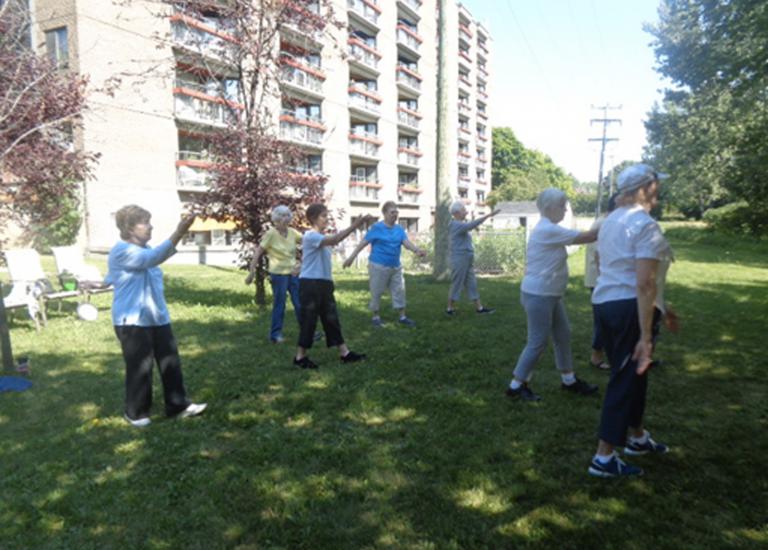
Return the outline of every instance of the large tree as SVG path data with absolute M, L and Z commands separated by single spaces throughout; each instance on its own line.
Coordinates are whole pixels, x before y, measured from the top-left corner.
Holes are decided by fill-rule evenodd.
M 543 190 L 550 187 L 559 188 L 572 195 L 575 178 L 556 165 L 549 156 L 539 151 L 526 148 L 516 137 L 510 128 L 499 127 L 492 130 L 492 186 L 493 190 L 489 196 L 489 202 L 494 205 L 502 201 L 510 201 L 533 200 Z
M 177 68 L 194 75 L 209 89 L 215 89 L 223 112 L 224 128 L 201 133 L 195 136 L 211 161 L 207 192 L 195 195 L 195 209 L 204 216 L 234 223 L 241 236 L 244 260 L 248 259 L 270 223 L 271 209 L 278 204 L 286 204 L 296 212 L 300 224 L 304 205 L 323 200 L 325 177 L 303 165 L 304 151 L 278 136 L 278 116 L 281 109 L 291 110 L 298 102 L 282 92 L 281 79 L 285 70 L 295 66 L 296 57 L 281 51 L 281 33 L 287 29 L 292 33 L 322 40 L 328 28 L 335 20 L 330 2 L 323 0 L 235 0 L 213 3 L 209 0 L 167 1 L 162 3 L 173 7 L 170 16 L 183 23 L 185 18 L 218 20 L 222 45 L 220 52 L 221 62 L 211 62 L 208 56 L 174 61 Z M 265 304 L 264 269 L 262 264 L 256 280 L 256 303 Z M 323 131 L 322 123 L 300 120 L 318 131 Z M 308 69 L 321 76 L 321 70 Z M 279 118 L 291 118 L 290 114 L 283 114 Z M 201 43 L 200 48 L 210 47 L 207 43 Z M 162 15 L 169 16 L 167 9 Z
M 672 86 L 666 90 L 663 102 L 651 111 L 647 125 L 649 146 L 647 152 L 648 159 L 673 175 L 668 188 L 670 202 L 686 214 L 699 216 L 708 208 L 741 199 L 749 200 L 753 207 L 768 213 L 768 178 L 764 168 L 768 162 L 765 144 L 768 139 L 768 3 L 761 0 L 663 0 L 659 9 L 659 23 L 646 28 L 653 36 L 658 71 L 672 82 Z
M 22 227 L 40 226 L 53 222 L 62 215 L 62 205 L 77 203 L 78 197 L 78 183 L 88 177 L 93 156 L 72 148 L 72 133 L 79 123 L 84 104 L 86 79 L 63 70 L 45 57 L 38 55 L 34 46 L 27 3 L 21 0 L 10 0 L 0 3 L 0 226 L 5 227 L 11 221 Z M 12 350 L 3 299 L 4 294 L 0 283 L 0 347 L 4 369 L 13 368 Z

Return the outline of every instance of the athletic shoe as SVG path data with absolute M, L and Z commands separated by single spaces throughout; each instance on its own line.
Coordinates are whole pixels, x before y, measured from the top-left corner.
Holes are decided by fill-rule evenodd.
M 275 338 L 270 338 L 271 343 L 276 344 L 280 344 L 284 342 L 285 340 L 286 339 L 282 336 L 279 336 Z
M 577 377 L 575 382 L 569 385 L 561 382 L 561 389 L 568 392 L 575 393 L 581 395 L 591 395 L 597 392 L 599 388 L 597 385 L 590 384 L 578 378 Z
M 639 476 L 643 474 L 643 470 L 641 468 L 628 464 L 623 461 L 614 453 L 610 460 L 606 463 L 602 463 L 594 457 L 593 458 L 588 469 L 588 473 L 593 476 L 604 478 L 625 477 Z
M 362 361 L 366 359 L 366 354 L 359 354 L 352 351 L 349 351 L 346 355 L 340 358 L 341 362 L 346 364 L 347 363 L 352 363 Z
M 127 416 L 127 414 L 124 414 L 124 419 L 130 424 L 135 427 L 140 428 L 146 427 L 151 424 L 151 420 L 147 417 L 139 419 L 132 419 Z
M 183 410 L 174 417 L 177 418 L 184 418 L 196 416 L 202 414 L 207 407 L 207 403 L 203 403 L 199 404 L 191 403 Z
M 456 310 L 454 309 L 446 309 L 445 311 L 446 315 L 451 316 L 453 316 L 456 312 Z
M 381 328 L 385 326 L 385 324 L 382 320 L 381 318 L 372 318 L 371 322 L 374 327 L 377 328 Z
M 479 309 L 476 309 L 476 313 L 481 314 L 491 314 L 495 312 L 495 310 L 496 309 L 492 308 L 483 307 Z
M 513 389 L 509 386 L 506 391 L 506 396 L 515 399 L 519 399 L 523 401 L 540 401 L 541 397 L 533 392 L 526 383 L 521 385 L 518 389 Z
M 398 322 L 403 325 L 407 327 L 412 328 L 416 326 L 416 323 L 412 319 L 405 317 L 401 318 L 400 318 Z
M 647 441 L 643 443 L 634 442 L 629 438 L 624 449 L 624 455 L 637 456 L 644 455 L 649 453 L 660 454 L 665 454 L 669 452 L 669 448 L 667 445 L 656 442 L 648 435 Z
M 317 369 L 318 365 L 311 360 L 307 355 L 301 359 L 293 358 L 293 365 L 297 366 L 303 369 Z

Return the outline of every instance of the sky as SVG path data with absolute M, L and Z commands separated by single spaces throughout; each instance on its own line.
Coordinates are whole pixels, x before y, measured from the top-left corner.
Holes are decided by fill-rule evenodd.
M 642 29 L 644 23 L 656 23 L 659 0 L 460 0 L 475 17 L 487 27 L 492 37 L 491 62 L 491 122 L 494 127 L 509 126 L 525 146 L 548 154 L 556 164 L 582 181 L 596 181 L 598 177 L 600 144 L 587 139 L 602 137 L 602 123 L 589 124 L 592 118 L 605 118 L 602 110 L 595 110 L 590 106 L 621 106 L 621 109 L 609 110 L 606 117 L 622 119 L 622 125 L 610 124 L 606 136 L 620 139 L 606 146 L 605 171 L 624 160 L 640 160 L 646 140 L 643 121 L 666 84 L 654 70 L 655 60 L 650 43 L 653 37 Z

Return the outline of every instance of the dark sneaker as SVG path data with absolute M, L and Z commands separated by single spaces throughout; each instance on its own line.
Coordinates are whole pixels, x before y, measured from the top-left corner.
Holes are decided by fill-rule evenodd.
M 667 445 L 656 442 L 649 435 L 645 443 L 640 443 L 634 442 L 628 439 L 624 451 L 624 455 L 637 456 L 644 455 L 649 453 L 660 454 L 665 454 L 669 452 L 669 448 Z
M 416 324 L 412 319 L 405 317 L 401 318 L 400 318 L 398 322 L 402 325 L 406 326 L 407 327 L 412 328 L 416 326 Z
M 625 477 L 639 476 L 643 474 L 643 470 L 641 468 L 628 464 L 623 461 L 614 453 L 611 460 L 604 464 L 593 457 L 587 472 L 593 476 L 604 478 Z
M 523 401 L 540 401 L 541 397 L 532 391 L 527 384 L 523 384 L 517 389 L 513 389 L 509 386 L 506 391 L 506 396 L 515 399 L 519 399 Z
M 446 315 L 451 316 L 453 316 L 456 312 L 456 310 L 454 309 L 446 309 L 445 311 Z
M 479 309 L 476 309 L 476 313 L 481 314 L 491 314 L 495 312 L 495 310 L 496 309 L 492 308 L 483 307 Z
M 346 364 L 347 363 L 352 363 L 362 361 L 366 359 L 366 354 L 359 354 L 352 351 L 349 351 L 346 355 L 340 358 L 341 362 Z
M 381 318 L 373 318 L 371 322 L 374 327 L 377 328 L 381 328 L 385 326 L 385 324 L 382 320 Z
M 573 393 L 581 395 L 591 395 L 597 392 L 599 388 L 597 385 L 590 384 L 578 378 L 577 377 L 575 382 L 569 385 L 561 383 L 562 390 Z
M 307 355 L 301 359 L 293 358 L 293 363 L 294 365 L 303 369 L 317 369 L 318 365 L 311 360 Z

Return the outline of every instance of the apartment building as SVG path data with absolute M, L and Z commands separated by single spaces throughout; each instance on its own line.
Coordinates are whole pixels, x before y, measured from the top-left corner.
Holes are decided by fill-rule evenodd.
M 436 0 L 333 0 L 335 16 L 347 25 L 318 35 L 286 26 L 279 36 L 280 96 L 275 98 L 275 130 L 281 138 L 299 146 L 304 154 L 297 171 L 326 174 L 329 205 L 340 217 L 341 226 L 364 214 L 378 214 L 384 201 L 397 201 L 401 223 L 409 232 L 428 231 L 434 222 L 438 32 L 449 33 L 451 123 L 456 122 L 449 146 L 457 159 L 450 177 L 454 197 L 463 199 L 474 214 L 486 212 L 485 198 L 490 189 L 489 34 L 461 4 L 451 4 L 445 27 L 438 29 Z M 101 154 L 93 179 L 84 185 L 85 219 L 82 242 L 91 251 L 106 251 L 117 237 L 113 215 L 123 204 L 138 203 L 153 212 L 156 239 L 172 232 L 184 205 L 209 186 L 211 161 L 199 137 L 209 128 L 225 125 L 233 109 L 237 111 L 236 73 L 225 63 L 226 53 L 237 41 L 228 22 L 213 10 L 201 16 L 170 5 L 159 18 L 157 2 L 112 3 L 99 0 L 36 0 L 32 6 L 37 40 L 62 67 L 87 74 L 96 88 L 118 76 L 122 82 L 112 95 L 94 93 L 81 133 L 76 136 L 76 146 Z M 234 260 L 237 238 L 233 224 L 199 219 L 177 254 L 176 261 L 227 264 Z M 319 12 L 317 1 L 285 1 L 298 9 Z

